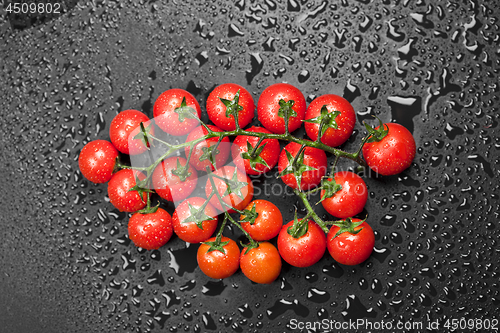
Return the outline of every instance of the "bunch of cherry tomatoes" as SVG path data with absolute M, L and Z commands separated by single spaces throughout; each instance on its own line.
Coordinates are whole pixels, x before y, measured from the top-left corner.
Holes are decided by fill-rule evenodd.
M 241 85 L 227 83 L 216 87 L 206 100 L 206 111 L 212 124 L 204 124 L 200 119 L 202 111 L 196 99 L 187 90 L 171 89 L 159 95 L 153 107 L 154 122 L 138 110 L 123 110 L 112 120 L 109 130 L 110 141 L 97 140 L 86 143 L 79 156 L 79 167 L 84 177 L 95 183 L 108 183 L 108 199 L 118 210 L 133 213 L 128 223 L 129 237 L 136 246 L 149 250 L 157 249 L 167 243 L 174 233 L 185 242 L 200 243 L 197 258 L 200 269 L 208 276 L 217 279 L 229 277 L 239 269 L 251 280 L 258 283 L 271 283 L 279 276 L 283 260 L 296 267 L 308 267 L 319 261 L 327 249 L 333 258 L 341 264 L 356 265 L 366 260 L 373 250 L 375 239 L 373 231 L 366 221 L 354 217 L 362 212 L 367 200 L 367 186 L 360 176 L 349 171 L 327 173 L 327 152 L 359 161 L 362 151 L 363 163 L 380 175 L 393 175 L 401 172 L 410 166 L 415 155 L 415 141 L 407 129 L 396 123 L 381 124 L 376 129 L 365 124 L 368 133 L 357 153 L 342 155 L 336 147 L 346 142 L 353 132 L 357 116 L 350 103 L 340 96 L 328 94 L 317 97 L 307 107 L 303 94 L 294 86 L 284 83 L 273 84 L 264 90 L 258 99 L 257 108 L 258 119 L 262 125 L 246 128 L 254 119 L 255 105 L 251 94 Z M 256 176 L 271 171 L 277 165 L 282 181 L 303 199 L 309 212 L 305 217 L 284 224 L 280 209 L 268 200 L 252 200 L 254 191 L 250 176 Z M 141 155 L 152 147 L 165 144 L 165 154 L 148 167 L 135 167 L 122 164 L 118 155 Z M 222 231 L 227 221 L 237 224 L 250 242 L 241 249 L 234 240 L 223 236 Z M 320 192 L 321 204 L 336 220 L 322 221 L 308 204 L 307 195 Z M 151 206 L 151 196 L 155 193 L 162 199 L 175 203 L 176 208 L 172 215 L 158 205 Z M 169 144 L 154 134 L 159 130 L 168 137 L 185 138 L 182 144 Z M 304 124 L 308 138 L 298 138 L 291 135 Z M 191 196 L 196 187 L 205 187 L 205 196 Z M 280 139 L 290 142 L 280 152 Z M 199 175 L 206 175 L 206 182 L 202 184 Z M 239 213 L 239 220 L 235 220 L 230 213 Z M 180 150 L 185 156 L 173 156 Z

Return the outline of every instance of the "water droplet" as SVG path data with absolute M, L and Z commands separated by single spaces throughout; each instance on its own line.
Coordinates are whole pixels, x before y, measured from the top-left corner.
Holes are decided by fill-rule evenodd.
M 376 318 L 377 314 L 372 308 L 368 308 L 363 305 L 360 300 L 356 295 L 349 295 L 346 299 L 346 305 L 345 309 L 341 313 L 343 318 L 348 321 L 351 320 L 355 320 L 361 318 Z

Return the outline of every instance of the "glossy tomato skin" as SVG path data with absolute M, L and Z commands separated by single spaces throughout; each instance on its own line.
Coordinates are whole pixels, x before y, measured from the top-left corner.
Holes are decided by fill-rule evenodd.
M 215 177 L 213 179 L 216 189 L 222 198 L 223 202 L 224 202 L 239 210 L 241 210 L 249 204 L 253 197 L 254 189 L 250 178 L 246 175 L 232 166 L 225 166 L 214 171 L 214 175 L 230 180 L 231 180 L 236 169 L 238 181 L 247 184 L 240 189 L 241 193 L 241 197 L 235 192 L 226 195 L 227 185 L 223 180 Z M 232 214 L 234 211 L 226 206 L 222 207 L 216 195 L 214 195 L 209 202 L 220 211 L 227 211 Z M 212 184 L 209 177 L 206 184 L 205 190 L 207 198 L 209 197 L 212 192 Z
M 220 242 L 224 242 L 228 241 L 229 243 L 223 247 L 225 254 L 218 250 L 208 252 L 210 246 L 204 243 L 199 246 L 197 253 L 197 259 L 198 265 L 202 272 L 209 277 L 215 279 L 224 279 L 234 274 L 238 270 L 240 253 L 239 248 L 235 241 L 223 236 Z M 215 236 L 207 240 L 207 242 L 211 242 L 215 241 Z
M 205 206 L 204 213 L 208 216 L 214 218 L 213 220 L 203 220 L 201 230 L 195 222 L 185 222 L 191 215 L 189 205 L 196 209 L 201 208 L 206 201 L 206 199 L 199 197 L 192 197 L 187 199 L 177 206 L 172 217 L 174 231 L 177 236 L 185 242 L 194 243 L 199 243 L 205 241 L 210 238 L 216 229 L 218 221 L 217 218 L 217 210 L 209 203 Z
M 410 166 L 415 156 L 416 150 L 416 146 L 415 141 L 410 131 L 400 124 L 394 123 L 383 124 L 389 128 L 388 134 L 381 140 L 377 142 L 366 143 L 362 150 L 364 158 L 370 168 L 374 171 L 381 175 L 386 176 L 394 175 L 402 172 Z
M 176 136 L 182 136 L 191 132 L 196 127 L 200 125 L 199 120 L 190 118 L 186 118 L 181 122 L 179 119 L 179 114 L 174 111 L 180 107 L 184 98 L 186 102 L 186 106 L 192 108 L 192 110 L 200 119 L 201 115 L 201 109 L 195 97 L 187 91 L 182 89 L 171 89 L 162 93 L 157 99 L 153 107 L 153 114 L 155 119 L 156 125 L 166 133 Z
M 250 93 L 243 87 L 237 84 L 231 83 L 226 83 L 218 86 L 210 93 L 206 103 L 206 109 L 210 120 L 218 127 L 223 130 L 227 131 L 236 130 L 236 125 L 235 120 L 233 115 L 226 117 L 226 107 L 220 99 L 233 100 L 238 90 L 240 91 L 239 101 L 238 103 L 243 109 L 239 112 L 238 117 L 240 128 L 243 128 L 251 122 L 254 116 L 254 111 L 255 107 L 253 99 Z
M 137 191 L 128 191 L 136 185 L 136 177 L 140 180 L 145 179 L 145 175 L 141 172 L 129 169 L 122 169 L 114 174 L 108 183 L 108 194 L 111 204 L 119 210 L 126 212 L 135 212 L 145 207 L 147 200 L 147 194 L 143 193 L 142 200 Z
M 165 200 L 173 202 L 177 202 L 185 199 L 193 192 L 196 187 L 198 178 L 196 170 L 190 165 L 188 169 L 188 173 L 192 173 L 183 182 L 180 177 L 174 174 L 174 170 L 177 170 L 177 166 L 178 160 L 183 168 L 188 161 L 182 157 L 173 156 L 165 159 L 154 169 L 152 176 L 152 185 L 158 195 Z
M 254 282 L 261 284 L 269 284 L 276 280 L 280 273 L 282 265 L 281 258 L 278 251 L 275 246 L 268 242 L 261 242 L 257 248 L 250 249 L 246 254 L 247 248 L 245 247 L 242 251 L 240 257 L 240 267 L 245 276 Z
M 344 265 L 357 265 L 365 261 L 371 254 L 373 250 L 375 242 L 375 239 L 373 230 L 368 223 L 364 222 L 353 230 L 356 230 L 363 228 L 358 234 L 352 234 L 348 232 L 345 232 L 334 238 L 334 237 L 339 230 L 339 226 L 332 226 L 327 237 L 328 240 L 327 245 L 330 255 L 338 262 Z M 351 222 L 360 222 L 360 219 L 353 218 Z
M 136 246 L 148 250 L 158 249 L 167 243 L 170 239 L 173 233 L 172 221 L 169 213 L 162 208 L 158 208 L 156 212 L 147 214 L 136 213 L 129 219 L 128 228 L 129 237 Z
M 342 219 L 349 217 L 352 217 L 362 212 L 367 201 L 368 193 L 366 184 L 360 176 L 352 172 L 345 171 L 335 173 L 334 178 L 336 183 L 342 186 L 341 190 L 335 193 L 332 197 L 324 199 L 321 203 L 327 212 L 336 217 Z M 321 198 L 322 198 L 326 190 L 321 190 Z
M 280 107 L 279 103 L 282 99 L 286 102 L 293 100 L 295 104 L 291 107 L 298 115 L 294 117 L 290 117 L 288 127 L 290 133 L 300 128 L 306 112 L 306 101 L 301 91 L 292 85 L 285 83 L 276 83 L 266 88 L 262 93 L 259 98 L 257 106 L 258 118 L 259 120 L 265 128 L 273 133 L 280 134 L 285 133 L 285 123 L 284 118 L 278 115 Z
M 218 137 L 214 137 L 202 141 L 195 145 L 190 159 L 190 164 L 198 170 L 201 171 L 206 171 L 206 167 L 209 166 L 212 171 L 215 169 L 209 159 L 200 160 L 203 154 L 203 149 L 205 149 L 216 145 L 218 141 Z M 219 153 L 215 157 L 215 163 L 218 168 L 223 166 L 227 162 L 230 152 L 230 141 L 228 137 L 224 137 L 218 147 Z M 187 137 L 186 142 L 195 140 L 208 134 L 208 131 L 203 126 L 199 126 L 192 131 Z M 207 125 L 213 132 L 222 132 L 222 130 L 215 126 L 211 125 Z M 191 149 L 189 145 L 185 149 L 185 155 L 188 156 Z
M 116 148 L 109 141 L 103 140 L 95 140 L 86 144 L 82 149 L 79 155 L 78 164 L 79 162 L 79 168 L 83 176 L 90 181 L 94 183 L 103 183 L 108 182 L 111 178 L 116 164 L 116 160 L 119 154 Z
M 247 231 L 255 241 L 262 241 L 269 240 L 277 236 L 282 228 L 283 222 L 282 215 L 278 207 L 269 201 L 260 199 L 251 202 L 246 206 L 245 210 L 253 211 L 251 210 L 255 204 L 255 210 L 258 215 L 253 224 L 249 222 L 242 222 L 241 225 L 245 231 Z M 246 216 L 242 214 L 239 220 L 243 220 Z
M 351 104 L 341 96 L 331 94 L 327 94 L 318 97 L 310 103 L 306 111 L 305 119 L 312 119 L 320 116 L 323 105 L 326 105 L 329 113 L 336 111 L 342 112 L 335 119 L 338 129 L 328 128 L 322 137 L 321 142 L 332 147 L 336 147 L 346 142 L 352 134 L 356 121 L 356 114 Z M 304 127 L 309 138 L 314 141 L 318 138 L 319 124 L 306 122 Z
M 291 221 L 284 226 L 283 226 L 278 236 L 278 249 L 282 259 L 291 265 L 297 267 L 308 267 L 316 263 L 321 259 L 325 252 L 327 243 L 325 234 L 321 228 L 313 221 L 308 221 L 308 232 L 299 238 L 295 238 L 288 234 L 287 229 L 293 226 L 293 221 Z
M 140 123 L 143 122 L 146 129 L 150 124 L 149 118 L 142 112 L 135 110 L 125 110 L 115 116 L 110 125 L 109 133 L 111 141 L 118 151 L 125 154 L 134 155 L 140 154 L 146 151 L 148 149 L 140 139 L 133 139 L 136 135 L 140 133 Z M 154 128 L 152 125 L 149 133 L 154 134 Z
M 303 164 L 316 168 L 315 170 L 306 171 L 302 173 L 301 186 L 301 190 L 309 190 L 319 185 L 323 176 L 325 176 L 327 168 L 327 157 L 325 152 L 319 148 L 305 147 L 304 158 Z M 302 145 L 292 142 L 285 146 L 285 147 L 280 154 L 278 164 L 278 169 L 280 173 L 287 167 L 290 165 L 285 152 L 286 149 L 294 158 L 298 153 Z M 287 174 L 281 177 L 281 178 L 284 183 L 292 188 L 297 189 L 298 185 L 296 180 L 293 174 Z
M 259 163 L 255 167 L 256 170 L 252 169 L 249 160 L 242 157 L 242 154 L 248 152 L 247 141 L 254 147 L 256 146 L 259 140 L 259 137 L 253 136 L 241 135 L 236 137 L 231 148 L 232 157 L 235 164 L 240 170 L 250 175 L 259 175 L 269 171 L 277 164 L 280 151 L 280 145 L 278 139 L 265 139 L 259 146 L 266 145 L 259 156 L 266 162 L 269 167 Z M 253 126 L 245 130 L 250 132 L 265 133 L 270 134 L 270 132 L 264 128 L 255 126 Z

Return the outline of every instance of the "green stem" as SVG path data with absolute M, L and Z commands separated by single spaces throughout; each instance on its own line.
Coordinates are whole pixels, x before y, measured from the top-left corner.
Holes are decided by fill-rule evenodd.
M 261 137 L 260 137 L 257 143 L 250 154 L 251 157 L 254 158 L 256 157 L 255 154 L 258 148 L 264 140 L 265 139 L 267 138 L 263 136 Z
M 300 156 L 305 149 L 306 147 L 303 143 L 299 150 L 297 154 L 296 154 L 292 163 L 292 166 L 294 166 L 294 168 L 297 163 L 297 161 Z
M 319 187 L 317 187 L 311 190 L 307 191 L 304 192 L 305 195 L 308 196 L 320 191 L 323 189 L 320 185 Z
M 122 162 L 116 161 L 116 166 L 120 169 L 131 169 L 141 171 L 147 171 L 148 169 L 148 167 L 138 167 L 126 165 L 121 163 Z
M 366 135 L 368 136 L 364 137 L 358 149 L 355 153 L 352 154 L 355 159 L 357 159 L 359 156 L 360 158 L 360 154 L 365 143 L 369 140 L 370 136 L 371 135 Z
M 215 193 L 216 196 L 221 206 L 222 207 L 226 206 L 236 211 L 241 214 L 245 213 L 225 203 L 222 198 L 215 185 L 215 183 L 213 179 L 213 176 L 217 176 L 212 173 L 212 172 L 208 166 L 206 171 L 210 174 L 208 175 L 212 186 L 212 191 L 211 196 Z M 254 248 L 258 246 L 258 244 L 242 226 L 231 217 L 227 210 L 225 212 L 225 220 L 227 219 L 241 230 L 249 241 L 250 243 L 250 247 Z
M 339 159 L 339 157 L 340 156 L 336 155 L 334 162 L 331 168 L 330 177 L 331 178 L 333 179 L 334 178 L 335 170 L 337 164 Z
M 301 199 L 305 206 L 308 211 L 308 216 L 310 213 L 310 215 L 314 220 L 321 228 L 325 233 L 328 233 L 329 229 L 327 227 L 325 222 L 318 216 L 309 202 L 307 198 L 307 197 L 306 193 L 298 190 L 294 190 L 295 194 Z
M 167 147 L 171 147 L 173 146 L 169 143 L 160 139 L 149 133 L 148 134 L 147 136 L 155 141 L 157 141 L 167 146 Z
M 226 224 L 227 220 L 227 216 L 226 216 L 223 221 L 217 233 L 215 241 L 216 244 L 220 244 L 224 228 Z

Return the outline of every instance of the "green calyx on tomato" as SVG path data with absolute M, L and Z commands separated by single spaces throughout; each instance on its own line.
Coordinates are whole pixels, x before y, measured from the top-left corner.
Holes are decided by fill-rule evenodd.
M 253 170 L 258 171 L 260 171 L 256 169 L 257 164 L 261 164 L 265 166 L 266 168 L 270 168 L 268 164 L 260 155 L 264 149 L 266 145 L 266 144 L 254 147 L 247 140 L 247 152 L 242 153 L 242 158 L 245 159 L 249 160 L 250 166 Z
M 366 143 L 377 142 L 381 140 L 388 135 L 389 131 L 389 127 L 388 126 L 383 124 L 382 122 L 378 117 L 374 116 L 376 118 L 377 118 L 380 124 L 379 129 L 377 130 L 373 127 L 364 122 L 365 127 L 367 130 L 370 137 L 366 142 Z
M 364 229 L 362 228 L 355 230 L 355 228 L 362 224 L 362 223 L 366 221 L 366 218 L 358 222 L 353 222 L 351 217 L 349 217 L 344 220 L 334 221 L 330 223 L 340 228 L 337 233 L 336 233 L 332 239 L 334 239 L 335 238 L 343 233 L 347 232 L 355 235 L 356 234 L 360 232 L 360 231 Z
M 324 200 L 331 197 L 337 192 L 341 190 L 342 190 L 342 185 L 336 183 L 336 182 L 334 178 L 330 180 L 326 178 L 323 178 L 321 188 L 325 191 L 318 204 Z
M 315 118 L 303 120 L 304 122 L 313 123 L 319 124 L 319 131 L 320 135 L 318 135 L 317 141 L 319 142 L 321 137 L 322 137 L 328 128 L 338 129 L 338 125 L 336 121 L 337 116 L 338 116 L 342 113 L 339 111 L 328 112 L 327 105 L 323 105 L 321 109 L 321 114 Z
M 238 104 L 240 95 L 240 90 L 238 90 L 232 100 L 225 99 L 223 98 L 219 98 L 222 103 L 226 106 L 226 114 L 225 112 L 226 117 L 234 116 L 235 120 L 237 119 L 238 113 L 240 111 L 244 109 L 243 106 L 242 106 Z
M 151 132 L 152 124 L 151 122 L 147 127 L 144 127 L 144 123 L 142 121 L 140 124 L 140 132 L 132 138 L 135 140 L 136 139 L 140 139 L 146 148 L 149 149 L 150 145 L 150 143 L 148 137 L 149 133 Z
M 308 226 L 309 216 L 307 216 L 299 221 L 297 215 L 297 211 L 295 211 L 294 220 L 293 224 L 287 229 L 287 233 L 294 238 L 298 239 L 299 238 L 305 235 L 308 231 Z
M 136 185 L 129 189 L 128 192 L 137 191 L 142 201 L 144 202 L 143 198 L 143 194 L 146 192 L 149 193 L 153 193 L 153 192 L 148 186 L 148 178 L 142 179 L 144 180 L 139 180 L 139 179 L 136 174 L 135 178 L 136 184 Z M 148 194 L 148 198 L 149 200 L 149 196 Z
M 240 220 L 240 223 L 247 222 L 251 224 L 249 225 L 253 225 L 255 223 L 258 216 L 259 215 L 257 211 L 256 210 L 256 205 L 255 202 L 250 210 L 246 209 L 243 212 L 244 218 Z
M 182 223 L 189 223 L 194 222 L 202 231 L 203 229 L 203 222 L 206 221 L 211 220 L 215 220 L 215 218 L 207 215 L 205 212 L 206 204 L 201 206 L 197 208 L 193 206 L 188 201 L 188 207 L 190 214 L 190 216 L 185 219 Z
M 193 173 L 189 171 L 190 165 L 186 160 L 186 163 L 183 167 L 179 159 L 177 159 L 177 164 L 176 168 L 172 170 L 172 174 L 173 174 L 178 177 L 182 181 L 180 182 L 185 182 L 187 178 L 189 178 L 191 175 Z
M 223 197 L 229 195 L 233 193 L 243 200 L 244 196 L 241 191 L 244 188 L 249 185 L 246 182 L 238 180 L 238 170 L 236 167 L 232 176 L 231 179 L 227 179 L 222 177 L 217 177 L 222 180 L 226 183 L 227 187 L 225 193 L 222 195 Z
M 156 206 L 152 206 L 152 207 L 148 205 L 144 209 L 137 211 L 137 213 L 144 214 L 152 214 L 157 212 L 159 208 L 160 204 L 159 202 Z M 149 202 L 149 198 L 148 196 L 148 200 Z
M 246 243 L 240 242 L 240 244 L 241 246 L 246 249 L 244 253 L 245 255 L 248 254 L 249 251 L 253 249 L 258 248 L 260 243 L 258 242 L 256 242 L 250 239 L 250 243 L 248 244 L 244 244 Z
M 201 149 L 203 153 L 198 160 L 201 161 L 209 160 L 213 167 L 216 168 L 216 155 L 220 154 L 221 151 L 218 148 L 219 145 L 223 138 L 222 135 L 214 146 L 202 147 Z
M 229 239 L 228 241 L 221 242 L 221 240 L 217 238 L 213 241 L 202 242 L 202 243 L 207 245 L 209 246 L 209 250 L 208 248 L 207 252 L 218 251 L 223 253 L 224 254 L 226 253 L 224 247 L 225 246 L 230 243 Z
M 279 104 L 280 107 L 278 111 L 278 116 L 284 119 L 286 118 L 297 117 L 297 113 L 292 107 L 294 106 L 295 102 L 294 100 L 284 101 L 286 100 L 280 99 Z
M 187 105 L 186 98 L 187 97 L 183 97 L 182 101 L 180 106 L 174 109 L 174 112 L 178 114 L 179 120 L 179 122 L 184 122 L 185 118 L 192 119 L 199 119 L 196 115 L 196 110 L 191 107 Z
M 302 174 L 305 172 L 318 170 L 315 168 L 304 164 L 305 146 L 304 144 L 300 149 L 297 155 L 294 157 L 289 151 L 285 149 L 286 156 L 289 163 L 287 167 L 282 170 L 278 177 L 281 177 L 288 174 L 293 174 L 296 180 L 298 188 L 302 188 L 301 187 Z

